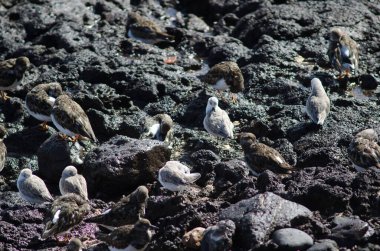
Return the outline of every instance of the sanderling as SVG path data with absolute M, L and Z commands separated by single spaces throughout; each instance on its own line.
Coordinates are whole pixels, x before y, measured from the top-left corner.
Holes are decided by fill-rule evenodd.
M 330 110 L 330 100 L 327 95 L 320 80 L 317 78 L 313 78 L 311 81 L 311 93 L 309 97 L 308 98 L 306 105 L 306 112 L 310 118 L 314 123 L 322 126 Z
M 218 99 L 215 97 L 210 97 L 207 104 L 206 111 L 206 115 L 203 121 L 204 128 L 211 134 L 217 137 L 228 138 L 233 138 L 233 130 L 234 126 L 229 117 L 227 113 L 218 106 Z
M 31 203 L 38 204 L 48 202 L 52 202 L 53 198 L 47 188 L 43 180 L 37 176 L 32 174 L 32 170 L 27 168 L 21 170 L 21 171 L 17 180 L 17 187 L 19 191 L 20 196 L 25 200 Z
M 81 196 L 85 199 L 88 200 L 87 184 L 85 179 L 82 175 L 78 174 L 77 169 L 73 166 L 68 166 L 62 171 L 62 175 L 59 182 L 59 188 L 62 195 L 69 193 L 75 193 Z

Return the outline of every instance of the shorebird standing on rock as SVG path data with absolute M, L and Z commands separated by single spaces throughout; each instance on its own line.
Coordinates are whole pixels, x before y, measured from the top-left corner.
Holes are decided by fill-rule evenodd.
M 53 201 L 53 198 L 47 188 L 43 180 L 37 176 L 32 174 L 32 170 L 27 168 L 21 171 L 17 180 L 17 187 L 19 191 L 20 196 L 25 200 L 33 204 L 40 204 Z
M 159 171 L 158 175 L 158 179 L 160 183 L 164 188 L 173 192 L 182 192 L 194 189 L 198 191 L 198 187 L 196 185 L 192 184 L 201 177 L 201 173 L 190 173 L 190 169 L 186 166 L 182 164 L 178 161 L 168 161 Z
M 85 179 L 82 175 L 78 174 L 77 169 L 73 166 L 68 166 L 62 171 L 62 175 L 59 182 L 59 188 L 62 195 L 69 193 L 73 193 L 77 194 L 81 196 L 85 199 L 88 200 L 87 184 Z
M 307 101 L 306 106 L 306 112 L 307 114 L 314 123 L 318 125 L 323 125 L 324 122 L 330 110 L 330 100 L 327 95 L 320 80 L 317 78 L 313 78 L 311 81 L 311 93 Z
M 218 106 L 218 99 L 215 97 L 210 97 L 207 104 L 206 111 L 206 115 L 203 121 L 204 128 L 205 128 L 207 132 L 208 132 L 214 136 L 224 138 L 233 138 L 233 130 L 234 126 L 229 117 L 227 113 Z
M 348 155 L 353 164 L 355 169 L 360 172 L 370 168 L 380 169 L 380 147 L 378 144 L 378 136 L 374 129 L 366 129 L 356 134 L 354 138 L 351 142 L 348 148 Z
M 67 95 L 63 94 L 58 97 L 55 101 L 52 111 L 51 116 L 52 121 L 57 128 L 60 132 L 67 136 L 73 137 L 72 141 L 83 140 L 87 140 L 89 139 L 97 143 L 97 141 L 89 120 L 86 114 L 80 105 L 73 100 Z
M 329 59 L 331 64 L 334 68 L 340 72 L 339 78 L 342 78 L 344 76 L 348 76 L 351 74 L 356 74 L 358 70 L 359 56 L 358 47 L 356 42 L 352 39 L 344 32 L 338 28 L 333 28 L 330 33 L 328 53 Z
M 151 225 L 150 221 L 146 219 L 139 219 L 135 224 L 131 225 L 126 225 L 118 227 L 114 229 L 110 233 L 96 232 L 96 238 L 107 243 L 109 250 L 130 251 L 141 251 L 145 250 L 151 240 L 153 234 L 151 229 L 157 229 L 157 227 Z
M 256 136 L 251 133 L 242 132 L 238 136 L 238 141 L 241 145 L 243 149 L 245 157 L 246 162 L 253 172 L 256 175 L 268 169 L 275 173 L 280 173 L 285 174 L 290 173 L 293 168 L 291 165 L 289 165 L 279 152 L 273 148 L 261 143 L 257 142 Z
M 54 82 L 52 83 L 40 84 L 34 87 L 31 91 L 27 93 L 25 100 L 26 108 L 29 114 L 38 120 L 43 122 L 41 126 L 43 130 L 48 130 L 47 122 L 51 121 L 51 114 L 55 100 L 57 97 L 63 93 L 61 85 L 58 83 Z
M 85 199 L 78 195 L 73 193 L 69 193 L 59 197 L 52 203 L 50 220 L 46 223 L 42 237 L 44 239 L 54 235 L 55 236 L 66 233 L 73 227 L 79 224 L 83 219 L 90 211 L 90 205 Z
M 161 42 L 170 42 L 175 39 L 173 36 L 168 34 L 162 30 L 160 26 L 156 24 L 156 22 L 145 17 L 136 12 L 128 12 L 128 37 L 136 39 L 141 41 L 145 43 L 154 44 Z
M 127 196 L 121 199 L 114 205 L 101 214 L 90 218 L 85 220 L 87 222 L 95 223 L 103 226 L 109 229 L 113 229 L 114 227 L 118 227 L 123 225 L 132 224 L 139 220 L 141 217 L 145 216 L 145 210 L 147 201 L 149 197 L 148 190 L 145 186 L 139 186 L 137 189 Z
M 244 88 L 244 79 L 241 71 L 239 67 L 235 62 L 229 61 L 224 61 L 217 64 L 212 67 L 207 74 L 201 77 L 202 80 L 211 85 L 215 89 L 219 92 L 229 89 L 232 94 L 232 100 L 235 104 L 237 101 L 237 97 L 236 93 L 241 92 Z
M 25 71 L 29 68 L 30 64 L 29 58 L 25 57 L 17 57 L 19 58 L 14 58 L 2 61 L 0 61 L 0 96 L 3 101 L 7 100 L 8 98 L 5 92 L 3 91 L 9 90 L 13 90 L 17 88 L 17 87 L 22 81 Z

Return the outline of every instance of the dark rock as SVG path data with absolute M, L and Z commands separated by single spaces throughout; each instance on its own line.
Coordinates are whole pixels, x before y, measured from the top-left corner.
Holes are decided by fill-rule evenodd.
M 373 235 L 375 231 L 372 227 L 370 227 L 368 223 L 363 221 L 358 217 L 353 216 L 349 217 L 335 216 L 331 223 L 332 227 L 331 232 L 329 238 L 334 240 L 341 246 L 347 246 L 349 247 L 361 242 L 367 241 L 369 237 Z
M 229 187 L 235 184 L 249 175 L 249 168 L 246 163 L 245 161 L 238 159 L 235 159 L 223 162 L 222 162 L 216 165 L 215 168 L 215 175 L 216 173 L 214 184 L 215 187 L 217 192 L 220 193 L 225 190 Z
M 236 225 L 236 243 L 242 248 L 246 249 L 258 247 L 268 240 L 271 233 L 274 229 L 289 224 L 291 220 L 297 217 L 311 217 L 311 211 L 303 206 L 293 202 L 284 199 L 270 192 L 264 192 L 266 193 L 259 194 L 249 199 L 241 201 L 225 209 L 221 210 L 220 215 L 220 219 L 230 219 L 234 221 Z
M 317 240 L 313 246 L 307 249 L 307 251 L 338 251 L 339 249 L 338 245 L 337 244 L 334 240 L 327 239 L 323 239 L 321 240 Z
M 8 149 L 9 152 L 17 152 L 20 150 L 19 146 L 22 145 L 23 147 L 22 149 L 23 153 L 31 154 L 35 154 L 39 148 L 41 144 L 54 134 L 56 131 L 50 126 L 48 131 L 43 131 L 40 126 L 36 126 L 31 128 L 27 128 L 21 131 L 8 135 L 6 139 L 4 140 L 5 144 L 9 146 Z
M 284 228 L 275 231 L 272 236 L 272 241 L 276 244 L 278 245 L 279 250 L 304 250 L 313 245 L 313 240 L 309 235 L 304 232 L 297 229 L 291 228 Z
M 377 88 L 378 84 L 378 82 L 374 76 L 369 74 L 364 74 L 366 75 L 362 75 L 359 77 L 359 81 L 361 88 L 363 88 L 365 90 L 373 90 Z
M 41 144 L 37 152 L 38 160 L 38 167 L 39 165 L 38 175 L 43 178 L 47 179 L 50 183 L 58 183 L 61 176 L 63 170 L 66 166 L 71 165 L 77 166 L 83 164 L 84 155 L 83 148 L 77 143 L 73 144 L 67 140 L 63 140 L 59 134 L 54 134 Z
M 84 172 L 83 174 L 87 181 L 89 192 L 93 194 L 99 193 L 100 195 L 115 196 L 125 194 L 139 186 L 153 181 L 159 168 L 163 166 L 164 163 L 170 159 L 170 151 L 165 145 L 158 141 L 154 140 L 140 140 L 129 138 L 125 136 L 115 136 L 92 151 L 87 154 L 84 163 Z
M 292 174 L 292 178 L 284 182 L 287 189 L 287 198 L 306 206 L 312 210 L 320 210 L 321 212 L 328 213 L 332 210 L 340 210 L 342 211 L 348 208 L 351 195 L 352 195 L 352 191 L 350 187 L 354 177 L 352 173 L 348 171 L 348 168 L 340 166 L 335 166 L 331 167 L 320 167 L 306 168 Z
M 266 170 L 260 174 L 257 179 L 257 185 L 256 183 L 257 189 L 261 192 L 270 192 L 283 193 L 284 191 L 285 186 L 281 183 L 281 179 L 275 174 L 271 171 L 270 170 Z
M 215 166 L 220 162 L 220 157 L 213 152 L 209 150 L 200 150 L 195 152 L 190 156 L 193 164 L 193 171 L 201 173 L 201 178 L 196 182 L 199 184 L 203 184 L 203 185 L 215 175 L 213 171 L 214 171 Z
M 235 232 L 236 227 L 234 222 L 230 220 L 222 220 L 214 226 L 209 227 L 205 230 L 203 234 L 203 238 L 201 242 L 201 251 L 227 251 L 231 249 L 232 245 L 232 239 Z

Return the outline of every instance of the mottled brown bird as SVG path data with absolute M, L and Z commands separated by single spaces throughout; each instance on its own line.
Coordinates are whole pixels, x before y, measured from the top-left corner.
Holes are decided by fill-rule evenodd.
M 17 89 L 16 88 L 21 82 L 23 78 L 25 71 L 29 68 L 30 64 L 29 58 L 25 57 L 17 57 L 19 58 L 14 58 L 2 61 L 0 61 L 0 95 L 3 101 L 7 100 L 8 98 L 5 92 L 4 91 Z
M 378 144 L 378 136 L 376 132 L 372 129 L 367 129 L 358 133 L 351 142 L 348 148 L 348 155 L 354 166 L 357 171 L 363 171 L 369 168 L 375 167 L 376 169 L 380 167 L 380 147 Z
M 219 92 L 225 90 L 229 89 L 232 94 L 232 101 L 235 102 L 237 101 L 236 93 L 241 92 L 244 88 L 244 79 L 241 71 L 239 67 L 235 62 L 229 61 L 224 61 L 213 66 L 206 75 L 202 76 L 201 79 L 210 85 Z
M 352 39 L 344 32 L 338 28 L 333 28 L 330 33 L 329 46 L 327 54 L 328 54 L 330 62 L 333 67 L 340 72 L 340 77 L 341 79 L 344 75 L 348 76 L 351 74 L 357 74 L 358 70 L 359 57 L 359 53 L 357 43 Z
M 172 41 L 175 38 L 171 35 L 170 35 L 161 29 L 161 27 L 155 22 L 143 16 L 136 12 L 128 12 L 128 37 L 136 39 L 141 41 L 145 43 L 153 44 L 165 41 L 168 42 Z
M 145 219 L 141 219 L 133 225 L 126 225 L 118 227 L 112 230 L 112 232 L 108 233 L 97 232 L 96 237 L 100 240 L 106 242 L 110 250 L 138 251 L 142 251 L 146 249 L 147 246 L 151 240 L 153 234 L 151 230 L 157 228 L 151 224 L 149 220 Z
M 148 193 L 148 189 L 144 186 L 139 186 L 137 189 L 127 196 L 123 198 L 113 206 L 101 214 L 85 220 L 87 222 L 95 223 L 103 226 L 109 229 L 120 226 L 128 224 L 133 224 L 145 215 L 145 209 L 147 201 L 149 197 Z
M 83 219 L 90 211 L 90 205 L 85 199 L 78 195 L 73 193 L 69 193 L 59 197 L 52 203 L 51 212 L 50 218 L 46 224 L 41 238 L 45 239 L 53 235 L 55 236 L 66 233 L 73 227 L 79 224 Z
M 86 140 L 90 139 L 95 142 L 97 141 L 89 120 L 86 114 L 79 104 L 74 101 L 68 95 L 64 94 L 58 97 L 55 101 L 52 111 L 51 115 L 52 121 L 61 133 L 74 138 L 74 141 L 79 140 Z
M 62 88 L 60 84 L 55 82 L 51 82 L 53 83 L 48 83 L 40 84 L 34 87 L 31 91 L 27 93 L 25 100 L 26 108 L 29 114 L 38 120 L 43 122 L 41 126 L 43 130 L 48 130 L 47 122 L 51 121 L 51 114 L 55 100 L 57 97 L 63 93 Z
M 293 168 L 292 166 L 288 164 L 278 151 L 273 148 L 261 143 L 257 142 L 256 136 L 251 133 L 247 133 L 243 132 L 238 135 L 238 141 L 241 145 L 243 149 L 245 157 L 247 163 L 254 173 L 258 174 L 268 169 L 276 173 L 290 173 Z

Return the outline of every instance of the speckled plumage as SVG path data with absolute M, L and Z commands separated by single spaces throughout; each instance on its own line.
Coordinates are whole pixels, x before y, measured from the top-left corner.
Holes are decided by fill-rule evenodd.
M 25 200 L 31 203 L 38 204 L 48 202 L 52 202 L 53 199 L 44 182 L 44 181 L 37 176 L 32 174 L 31 170 L 26 168 L 21 171 L 17 180 L 17 187 L 19 191 L 20 196 Z
M 170 41 L 174 39 L 174 37 L 168 34 L 162 30 L 160 26 L 156 24 L 156 22 L 145 17 L 136 12 L 128 12 L 128 37 L 135 38 L 147 43 L 156 43 L 164 41 Z
M 53 108 L 54 102 L 57 97 L 62 94 L 62 88 L 59 83 L 53 82 L 55 83 L 50 83 L 40 84 L 36 86 L 29 92 L 27 94 L 25 99 L 26 107 L 29 113 L 35 118 L 42 121 L 52 121 L 50 116 Z
M 58 97 L 55 101 L 51 115 L 54 125 L 63 133 L 69 136 L 74 137 L 79 135 L 81 138 L 90 139 L 96 142 L 97 140 L 92 129 L 90 122 L 86 114 L 79 104 L 74 101 L 67 95 L 63 94 Z
M 243 149 L 246 161 L 249 167 L 256 173 L 260 173 L 268 169 L 276 173 L 288 173 L 294 168 L 288 164 L 278 151 L 273 148 L 261 143 L 257 142 L 255 134 L 249 133 L 244 132 L 239 134 L 238 140 L 241 145 Z
M 207 83 L 211 85 L 216 89 L 222 90 L 229 89 L 232 93 L 236 93 L 241 92 L 244 88 L 244 79 L 241 71 L 239 67 L 235 62 L 229 61 L 224 61 L 213 66 L 205 76 L 203 76 L 203 80 Z M 226 86 L 224 87 L 218 88 L 217 83 L 220 79 L 224 79 Z
M 206 109 L 206 115 L 203 122 L 204 127 L 206 131 L 213 135 L 217 137 L 228 138 L 233 138 L 233 130 L 234 126 L 229 117 L 227 113 L 218 106 L 218 99 L 215 97 L 211 97 L 208 101 Z
M 149 197 L 148 190 L 145 186 L 139 186 L 137 189 L 127 196 L 123 198 L 108 210 L 101 214 L 93 217 L 86 220 L 86 222 L 90 222 L 99 224 L 108 227 L 116 227 L 128 224 L 132 224 L 145 215 L 145 209 L 147 201 Z
M 62 195 L 70 193 L 74 193 L 79 195 L 83 197 L 83 198 L 87 200 L 88 199 L 87 184 L 85 179 L 82 175 L 78 174 L 77 169 L 73 166 L 67 166 L 63 171 L 59 183 L 59 188 Z
M 106 242 L 111 251 L 116 249 L 125 250 L 139 250 L 143 251 L 147 246 L 151 240 L 152 236 L 152 233 L 150 229 L 154 227 L 147 219 L 141 219 L 133 225 L 126 225 L 118 227 L 112 230 L 112 232 L 108 233 L 97 232 L 96 237 L 100 240 Z
M 6 146 L 3 141 L 4 137 L 6 136 L 7 132 L 6 128 L 2 125 L 0 125 L 0 173 L 4 168 L 6 160 L 7 150 Z
M 83 219 L 90 211 L 90 206 L 88 202 L 80 196 L 74 193 L 70 193 L 59 197 L 52 203 L 51 212 L 50 217 L 45 226 L 42 238 L 45 239 L 53 235 L 58 235 L 64 233 L 68 231 L 73 227 L 79 224 Z
M 178 161 L 167 161 L 165 165 L 160 169 L 158 175 L 158 179 L 160 183 L 164 188 L 174 192 L 180 191 L 184 191 L 193 186 L 193 183 L 201 177 L 201 173 L 190 173 L 190 169 L 186 166 L 182 164 Z
M 173 137 L 173 133 L 172 129 L 173 125 L 173 121 L 169 115 L 165 114 L 158 114 L 152 117 L 145 117 L 141 123 L 140 128 L 141 134 L 141 138 L 153 138 L 162 141 L 169 141 Z
M 344 32 L 338 28 L 333 28 L 330 33 L 330 37 L 329 46 L 327 54 L 328 54 L 331 65 L 337 70 L 341 73 L 348 71 L 349 73 L 356 74 L 358 70 L 359 57 L 359 53 L 357 43 L 352 39 Z
M 314 123 L 322 126 L 330 110 L 330 100 L 327 95 L 320 80 L 317 78 L 313 78 L 311 81 L 311 86 L 312 88 L 311 93 L 307 101 L 306 106 L 306 112 L 310 118 Z
M 372 129 L 367 129 L 358 133 L 351 142 L 348 148 L 348 155 L 357 170 L 360 171 L 367 169 L 371 167 L 380 168 L 380 147 L 378 144 L 378 136 L 376 132 Z

